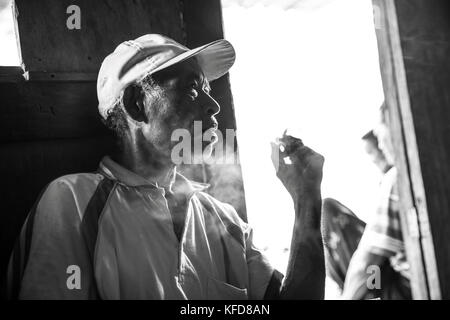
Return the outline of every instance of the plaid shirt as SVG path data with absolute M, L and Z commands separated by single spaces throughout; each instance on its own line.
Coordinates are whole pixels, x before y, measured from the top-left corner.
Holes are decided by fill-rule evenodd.
M 389 258 L 392 266 L 395 270 L 400 272 L 409 279 L 408 271 L 409 267 L 406 261 L 405 250 L 402 234 L 399 211 L 399 201 L 398 190 L 396 182 L 397 178 L 397 172 L 395 168 L 391 168 L 385 175 L 380 186 L 381 191 L 379 205 L 373 218 L 368 224 L 365 231 L 358 249 L 365 250 L 375 254 Z
M 399 210 L 399 200 L 397 184 L 397 172 L 395 168 L 391 168 L 385 175 L 380 185 L 379 205 L 375 213 L 368 222 L 366 228 L 356 251 L 351 260 L 344 289 L 344 298 L 353 299 L 357 293 L 367 287 L 366 282 L 368 274 L 365 272 L 370 265 L 378 264 L 379 262 L 371 261 L 369 257 L 377 257 L 380 261 L 388 259 L 393 269 L 398 272 L 407 279 L 409 279 L 409 265 L 406 259 L 405 248 L 402 235 Z

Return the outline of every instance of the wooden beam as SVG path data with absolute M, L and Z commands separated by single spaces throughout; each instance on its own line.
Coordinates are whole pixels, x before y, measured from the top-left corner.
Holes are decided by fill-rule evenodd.
M 381 24 L 377 29 L 377 34 L 384 91 L 392 120 L 391 127 L 396 148 L 396 165 L 399 171 L 402 222 L 407 249 L 408 259 L 411 264 L 413 297 L 419 299 L 437 299 L 450 297 L 450 257 L 449 253 L 450 233 L 450 200 L 447 193 L 450 188 L 450 144 L 449 135 L 450 111 L 450 97 L 448 89 L 450 66 L 448 59 L 450 52 L 450 25 L 447 14 L 448 2 L 439 0 L 434 1 L 414 0 L 374 0 L 375 12 L 382 16 L 375 19 Z
M 412 164 L 412 176 L 419 219 L 419 224 L 422 237 L 422 243 L 431 299 L 450 299 L 450 193 L 450 93 L 449 89 L 450 77 L 450 3 L 446 0 L 416 0 L 412 1 L 396 0 L 395 4 L 406 78 L 410 103 L 410 120 L 414 126 L 410 129 L 415 131 L 415 141 L 411 141 L 416 148 L 412 150 L 418 160 Z
M 20 82 L 25 80 L 24 74 L 24 70 L 20 67 L 16 66 L 0 66 L 0 83 L 3 83 L 8 82 L 13 83 Z
M 51 139 L 59 139 L 89 137 L 107 134 L 107 129 L 101 122 L 97 107 L 98 103 L 95 82 L 30 82 L 24 81 L 17 83 L 0 83 L 0 94 L 2 98 L 2 126 L 0 130 L 0 142 L 12 142 Z
M 31 72 L 26 72 L 23 76 L 26 80 L 30 81 L 39 82 L 37 81 L 44 82 L 92 82 L 92 86 L 96 84 L 98 72 L 61 72 L 29 71 Z
M 396 150 L 396 165 L 398 172 L 398 183 L 399 189 L 401 222 L 407 257 L 410 266 L 412 297 L 416 299 L 428 299 L 428 286 L 422 256 L 422 249 L 418 227 L 416 212 L 414 197 L 411 193 L 412 184 L 410 173 L 407 145 L 405 138 L 405 130 L 401 110 L 409 107 L 409 101 L 404 74 L 403 58 L 401 48 L 399 44 L 399 36 L 396 17 L 392 1 L 374 0 L 373 4 L 377 13 L 381 14 L 384 28 L 377 28 L 377 36 L 379 51 L 381 72 L 386 103 L 389 109 L 391 133 Z

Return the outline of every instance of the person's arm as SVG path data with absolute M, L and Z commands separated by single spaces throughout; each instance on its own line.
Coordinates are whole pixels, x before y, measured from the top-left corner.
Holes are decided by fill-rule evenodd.
M 295 220 L 290 251 L 290 255 L 286 274 L 281 291 L 280 297 L 283 299 L 324 299 L 325 274 L 325 270 L 323 246 L 320 228 L 320 215 L 321 205 L 320 194 L 304 194 L 295 200 Z
M 290 194 L 294 202 L 295 212 L 295 219 L 289 259 L 286 274 L 279 295 L 280 299 L 324 299 L 325 273 L 324 251 L 320 227 L 321 211 L 321 193 L 320 189 L 324 157 L 307 147 L 298 139 L 284 135 L 279 144 L 272 144 L 272 160 L 277 171 L 277 175 Z M 284 160 L 287 156 L 292 163 L 287 164 Z
M 360 300 L 370 298 L 375 298 L 377 294 L 374 289 L 370 289 L 367 283 L 367 281 L 370 275 L 368 272 L 370 266 L 376 266 L 381 267 L 387 259 L 387 257 L 373 253 L 363 248 L 361 248 L 356 250 L 353 256 L 348 269 L 344 286 L 344 289 L 341 298 L 345 300 Z

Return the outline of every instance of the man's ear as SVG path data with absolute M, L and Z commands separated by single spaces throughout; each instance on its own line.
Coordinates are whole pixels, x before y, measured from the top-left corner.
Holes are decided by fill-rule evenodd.
M 134 85 L 130 85 L 125 89 L 123 97 L 123 103 L 125 110 L 132 119 L 138 122 L 143 122 L 147 123 L 148 119 L 145 110 L 144 102 L 145 94 L 143 90 L 140 86 Z

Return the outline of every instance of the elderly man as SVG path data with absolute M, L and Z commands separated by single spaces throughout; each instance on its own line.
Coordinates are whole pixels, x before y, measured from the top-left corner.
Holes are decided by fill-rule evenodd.
M 252 243 L 252 229 L 242 221 L 232 207 L 215 199 L 204 192 L 204 185 L 190 181 L 177 172 L 170 155 L 175 142 L 170 139 L 176 129 L 188 130 L 194 140 L 194 121 L 201 121 L 204 129 L 213 132 L 217 129 L 216 115 L 220 105 L 211 97 L 209 83 L 225 74 L 234 62 L 234 49 L 228 41 L 219 40 L 191 50 L 164 36 L 149 33 L 135 40 L 123 42 L 104 61 L 99 72 L 97 86 L 100 113 L 105 123 L 117 136 L 117 150 L 102 159 L 97 172 L 68 175 L 57 179 L 47 186 L 28 217 L 10 261 L 9 293 L 11 298 L 32 299 L 249 299 L 301 298 L 323 299 L 324 281 L 323 251 L 320 228 L 322 157 L 302 144 L 299 139 L 287 136 L 272 145 L 272 157 L 277 169 L 277 175 L 291 195 L 295 205 L 295 221 L 289 265 L 285 279 Z M 214 140 L 203 143 L 202 152 L 208 153 Z M 283 160 L 290 156 L 290 164 Z

